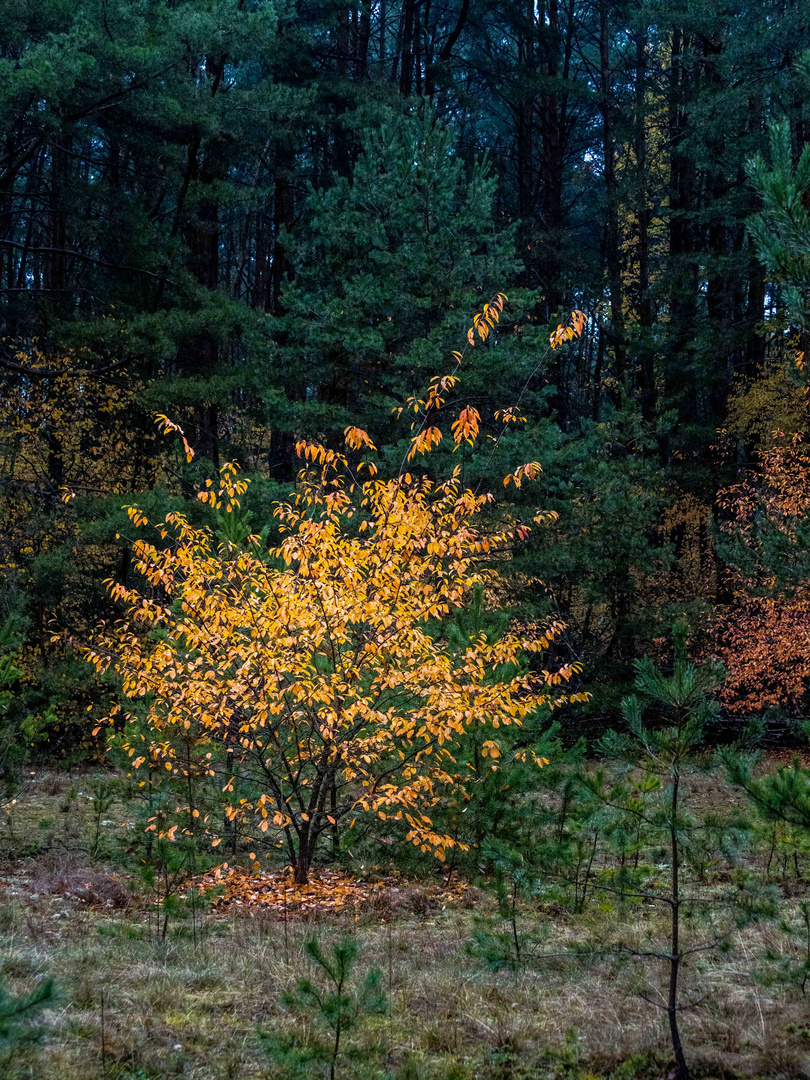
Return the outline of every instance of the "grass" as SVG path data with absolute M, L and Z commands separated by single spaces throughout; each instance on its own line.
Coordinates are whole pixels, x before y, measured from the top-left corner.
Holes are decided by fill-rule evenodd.
M 373 965 L 381 969 L 389 1006 L 386 1015 L 371 1016 L 351 1032 L 338 1076 L 348 1080 L 386 1076 L 403 1080 L 604 1080 L 658 1080 L 667 1076 L 670 1055 L 665 1016 L 644 998 L 654 997 L 662 975 L 649 961 L 619 960 L 609 953 L 575 958 L 571 951 L 586 941 L 644 940 L 661 915 L 644 905 L 618 910 L 597 894 L 577 917 L 554 905 L 525 905 L 519 920 L 525 940 L 541 942 L 516 971 L 492 970 L 470 953 L 474 917 L 494 912 L 489 896 L 473 893 L 473 907 L 425 910 L 418 890 L 404 890 L 386 922 L 378 913 L 284 922 L 267 915 L 208 912 L 195 941 L 189 919 L 173 919 L 165 942 L 155 934 L 155 920 L 145 905 L 132 902 L 120 872 L 99 857 L 92 802 L 83 795 L 91 774 L 34 774 L 5 824 L 0 881 L 0 972 L 9 991 L 22 993 L 50 974 L 57 980 L 58 1002 L 37 1019 L 44 1038 L 24 1050 L 10 1075 L 64 1080 L 282 1077 L 262 1050 L 257 1031 L 314 1039 L 313 1021 L 281 1000 L 311 968 L 302 944 L 315 931 L 326 946 L 349 932 L 358 938 L 360 977 Z M 754 978 L 768 953 L 778 955 L 790 946 L 776 924 L 753 925 L 736 936 L 729 951 L 697 957 L 684 974 L 696 1005 L 683 1013 L 683 1034 L 695 1077 L 810 1078 L 810 1000 L 797 985 L 763 985 Z M 113 813 L 116 823 L 102 826 L 111 836 L 125 818 Z M 805 885 L 793 881 L 790 891 L 801 895 Z M 313 1066 L 312 1077 L 325 1075 L 321 1066 Z

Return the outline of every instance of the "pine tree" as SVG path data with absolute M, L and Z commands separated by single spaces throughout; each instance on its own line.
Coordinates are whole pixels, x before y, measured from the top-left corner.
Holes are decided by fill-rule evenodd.
M 363 1062 L 361 1054 L 346 1049 L 346 1037 L 367 1018 L 385 1012 L 388 1003 L 381 989 L 381 972 L 376 968 L 369 970 L 364 980 L 358 985 L 354 970 L 358 952 L 357 941 L 344 938 L 335 944 L 330 953 L 325 952 L 317 938 L 311 937 L 304 942 L 304 951 L 315 969 L 317 981 L 309 978 L 299 979 L 296 990 L 283 996 L 284 1005 L 309 1018 L 323 1030 L 323 1036 L 310 1040 L 296 1033 L 284 1037 L 260 1031 L 261 1044 L 283 1076 L 291 1080 L 312 1076 L 312 1066 L 320 1063 L 326 1067 L 330 1080 L 336 1080 L 342 1061 L 347 1057 L 354 1062 L 352 1076 L 358 1075 L 356 1070 Z
M 495 181 L 482 160 L 467 168 L 452 131 L 427 105 L 420 113 L 388 111 L 366 114 L 359 136 L 360 148 L 351 176 L 336 176 L 330 186 L 310 192 L 303 225 L 284 240 L 293 277 L 283 294 L 285 313 L 276 330 L 282 335 L 283 384 L 287 404 L 276 412 L 284 429 L 335 438 L 351 423 L 369 430 L 379 445 L 396 438 L 389 420 L 392 406 L 423 386 L 427 376 L 441 369 L 466 328 L 464 320 L 479 295 L 488 295 L 515 278 L 512 229 L 499 225 L 494 211 Z M 470 394 L 481 388 L 476 380 L 493 374 L 471 372 Z M 508 367 L 507 357 L 499 357 L 502 374 Z
M 770 822 L 783 822 L 798 829 L 810 831 L 810 768 L 804 765 L 799 756 L 795 756 L 790 766 L 781 766 L 761 776 L 756 775 L 755 770 L 758 759 L 756 754 L 728 751 L 722 755 L 731 782 L 744 790 L 763 819 Z M 756 734 L 759 729 L 755 721 L 750 732 Z M 810 738 L 810 725 L 805 724 L 805 732 Z
M 748 163 L 748 178 L 762 200 L 763 212 L 749 220 L 748 228 L 767 269 L 776 281 L 785 284 L 784 300 L 790 319 L 807 330 L 810 318 L 810 213 L 807 208 L 810 191 L 810 144 L 805 145 L 794 160 L 791 122 L 784 120 L 770 125 L 770 159 L 768 163 L 761 153 Z M 805 88 L 810 87 L 810 52 L 796 66 Z
M 629 770 L 626 779 L 609 788 L 593 782 L 592 793 L 637 823 L 644 833 L 647 847 L 663 851 L 666 868 L 659 873 L 664 880 L 640 894 L 663 905 L 668 912 L 668 945 L 661 949 L 653 947 L 641 954 L 661 959 L 668 969 L 668 987 L 662 995 L 669 1025 L 678 1080 L 685 1080 L 690 1075 L 680 1030 L 679 1014 L 682 1009 L 681 971 L 690 956 L 722 947 L 735 927 L 760 912 L 753 900 L 739 890 L 723 898 L 713 896 L 711 905 L 703 905 L 683 881 L 686 868 L 702 863 L 708 850 L 733 857 L 733 847 L 744 824 L 709 815 L 690 803 L 688 778 L 690 773 L 707 766 L 699 757 L 706 727 L 719 708 L 714 696 L 722 680 L 722 669 L 712 660 L 697 664 L 688 659 L 686 646 L 688 626 L 681 622 L 673 628 L 674 660 L 670 673 L 660 669 L 647 656 L 636 663 L 636 693 L 627 698 L 622 706 L 627 732 L 611 733 L 602 740 L 599 748 L 609 757 L 624 763 Z M 705 923 L 704 937 L 685 941 L 685 928 L 691 925 L 690 938 L 698 921 Z M 626 892 L 618 880 L 609 887 L 618 892 Z M 653 709 L 655 718 L 644 718 Z

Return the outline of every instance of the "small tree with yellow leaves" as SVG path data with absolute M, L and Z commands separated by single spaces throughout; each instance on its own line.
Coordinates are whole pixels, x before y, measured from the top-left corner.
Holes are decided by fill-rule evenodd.
M 150 588 L 109 587 L 126 612 L 120 625 L 102 630 L 88 655 L 98 669 L 117 673 L 123 698 L 110 719 L 117 723 L 140 712 L 146 724 L 123 744 L 137 768 L 146 763 L 183 778 L 192 768 L 220 781 L 226 794 L 233 790 L 232 775 L 249 780 L 255 797 L 233 797 L 227 815 L 265 833 L 276 832 L 295 868 L 295 881 L 305 884 L 321 836 L 347 829 L 359 813 L 402 821 L 407 840 L 442 859 L 457 841 L 435 829 L 430 813 L 450 789 L 456 795 L 476 778 L 456 764 L 460 747 L 473 730 L 488 729 L 481 751 L 489 767 L 499 759 L 498 730 L 572 698 L 565 687 L 578 665 L 526 669 L 520 659 L 546 650 L 562 626 L 555 623 L 531 633 L 506 632 L 492 644 L 482 634 L 455 651 L 431 633 L 431 626 L 464 604 L 474 586 L 494 576 L 493 560 L 507 555 L 515 534 L 525 535 L 526 525 L 503 521 L 487 530 L 482 512 L 492 498 L 463 489 L 458 470 L 443 484 L 407 472 L 381 480 L 371 462 L 351 468 L 346 454 L 302 441 L 297 451 L 306 464 L 295 497 L 275 510 L 282 541 L 269 551 L 255 535 L 243 545 L 219 543 L 211 529 L 193 526 L 184 514 L 172 513 L 157 525 L 159 540 L 135 542 L 136 567 Z M 199 496 L 216 509 L 235 513 L 248 484 L 227 464 Z M 439 429 L 432 421 L 441 404 L 434 393 L 412 445 L 413 453 L 429 449 L 421 434 Z M 456 444 L 476 438 L 468 416 L 451 427 Z M 349 449 L 375 449 L 365 432 L 346 429 Z M 139 509 L 129 508 L 135 526 L 150 525 Z M 534 475 L 534 464 L 520 474 Z

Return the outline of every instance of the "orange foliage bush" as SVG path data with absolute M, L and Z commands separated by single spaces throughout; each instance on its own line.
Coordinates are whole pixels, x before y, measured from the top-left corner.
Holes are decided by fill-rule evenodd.
M 810 452 L 799 436 L 788 438 L 777 432 L 772 445 L 759 454 L 758 468 L 741 483 L 721 493 L 720 506 L 729 516 L 722 528 L 740 554 L 727 574 L 733 600 L 720 619 L 719 632 L 722 659 L 728 671 L 722 699 L 733 712 L 753 712 L 775 706 L 799 710 L 810 688 L 810 588 L 802 566 L 807 557 L 802 532 L 810 511 Z
M 407 473 L 382 481 L 370 461 L 351 467 L 345 454 L 302 441 L 297 448 L 306 465 L 293 500 L 275 509 L 283 540 L 269 551 L 255 535 L 243 545 L 219 544 L 211 529 L 194 527 L 184 514 L 173 513 L 157 524 L 155 542 L 135 541 L 136 568 L 148 587 L 109 586 L 125 613 L 122 624 L 103 630 L 88 655 L 99 671 L 116 673 L 124 699 L 109 719 L 142 717 L 146 728 L 123 742 L 135 765 L 161 766 L 176 776 L 221 776 L 228 794 L 237 775 L 257 794 L 232 800 L 226 813 L 285 843 L 299 884 L 304 884 L 320 837 L 347 829 L 359 812 L 403 822 L 405 839 L 442 859 L 456 840 L 435 830 L 429 813 L 448 790 L 461 794 L 477 777 L 456 765 L 458 747 L 473 729 L 488 728 L 492 736 L 482 745 L 487 769 L 498 769 L 498 729 L 570 699 L 565 687 L 578 665 L 543 668 L 525 661 L 546 649 L 562 627 L 554 623 L 535 633 L 508 632 L 492 645 L 481 635 L 455 651 L 434 632 L 439 621 L 464 604 L 474 585 L 493 576 L 492 559 L 506 556 L 515 533 L 525 537 L 527 526 L 508 521 L 487 532 L 481 514 L 492 498 L 462 488 L 458 468 L 444 484 Z M 227 464 L 198 497 L 224 513 L 236 513 L 248 484 Z M 427 400 L 412 403 L 418 419 L 408 458 L 437 444 L 442 434 L 433 420 L 442 403 L 439 379 Z M 468 407 L 451 428 L 455 443 L 475 441 L 478 415 Z M 481 341 L 496 323 L 501 297 L 474 324 Z M 375 450 L 367 434 L 353 427 L 344 433 L 349 449 Z M 136 527 L 149 526 L 146 516 L 134 506 L 128 513 Z M 533 462 L 513 475 L 516 483 L 537 473 Z

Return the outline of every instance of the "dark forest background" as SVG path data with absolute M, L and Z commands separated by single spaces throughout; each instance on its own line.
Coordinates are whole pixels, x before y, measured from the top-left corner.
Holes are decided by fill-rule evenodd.
M 733 557 L 721 542 L 730 488 L 751 471 L 775 430 L 798 436 L 808 427 L 801 319 L 785 305 L 784 280 L 748 225 L 764 197 L 747 164 L 761 153 L 760 176 L 770 168 L 769 128 L 781 122 L 784 180 L 810 136 L 810 109 L 798 59 L 810 46 L 810 5 L 792 0 L 627 0 L 368 0 L 358 4 L 281 0 L 4 0 L 0 5 L 0 566 L 0 621 L 21 689 L 15 700 L 22 739 L 57 753 L 88 752 L 85 718 L 105 694 L 78 653 L 98 617 L 115 617 L 102 582 L 132 575 L 125 503 L 132 494 L 151 513 L 186 503 L 201 521 L 214 512 L 192 500 L 198 481 L 234 459 L 253 479 L 247 506 L 254 529 L 272 528 L 271 503 L 291 489 L 299 436 L 339 442 L 349 424 L 368 430 L 395 469 L 409 435 L 391 410 L 449 367 L 474 312 L 499 289 L 510 297 L 499 332 L 473 355 L 464 392 L 494 432 L 494 410 L 519 399 L 527 424 L 463 460 L 465 480 L 501 493 L 504 474 L 533 458 L 544 467 L 539 482 L 510 496 L 561 515 L 520 546 L 495 603 L 526 618 L 562 617 L 569 627 L 558 648 L 584 663 L 592 720 L 614 713 L 639 655 L 661 648 L 674 617 L 688 616 L 697 651 L 728 654 L 727 618 L 734 616 Z M 804 708 L 807 649 L 795 579 L 789 599 L 796 656 L 789 681 L 759 698 L 785 717 Z M 549 353 L 547 336 L 574 308 L 588 314 L 586 333 L 571 345 Z M 188 465 L 153 425 L 159 411 L 182 425 L 198 456 Z M 752 658 L 731 689 L 749 704 Z M 457 462 L 438 451 L 425 467 L 440 473 Z M 786 653 L 775 638 L 770 647 L 778 667 Z

